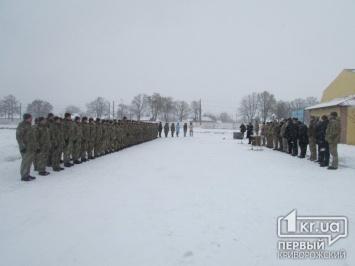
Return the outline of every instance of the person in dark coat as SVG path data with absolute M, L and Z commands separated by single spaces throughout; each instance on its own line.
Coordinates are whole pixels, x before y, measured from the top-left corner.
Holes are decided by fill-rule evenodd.
M 294 119 L 289 118 L 289 123 L 287 127 L 286 128 L 285 135 L 288 141 L 288 153 L 293 156 L 297 156 L 298 154 L 298 133 L 299 135 L 298 119 L 296 118 L 292 118 Z
M 242 123 L 240 126 L 240 131 L 242 134 L 244 138 L 244 134 L 246 130 L 246 126 Z
M 304 123 L 300 122 L 299 123 L 299 138 L 300 154 L 299 158 L 305 158 L 306 153 L 307 149 L 307 145 L 309 144 L 309 140 L 307 130 L 308 132 L 308 128 Z
M 320 162 L 319 158 L 320 152 L 320 146 L 321 148 L 320 141 L 320 134 L 322 125 L 322 121 L 318 119 L 317 119 L 316 123 L 314 127 L 313 136 L 315 142 L 317 146 L 317 152 L 318 156 L 317 160 L 314 161 L 317 163 L 319 163 Z
M 183 129 L 184 131 L 184 137 L 186 137 L 187 131 L 188 128 L 187 123 L 184 123 Z
M 161 122 L 159 122 L 158 129 L 158 133 L 160 138 L 161 136 L 161 132 L 162 134 L 163 127 Z
M 322 122 L 319 135 L 319 142 L 320 150 L 319 159 L 319 163 L 321 167 L 328 167 L 329 165 L 330 153 L 329 148 L 329 144 L 325 139 L 327 129 L 329 122 L 328 117 L 325 115 L 323 115 L 322 118 Z
M 251 144 L 253 133 L 253 127 L 252 123 L 249 123 L 247 126 L 246 131 L 247 129 L 247 138 L 249 139 L 249 143 L 247 144 Z
M 175 124 L 173 122 L 171 125 L 170 131 L 171 129 L 171 136 L 174 137 L 175 128 Z
M 168 123 L 166 122 L 164 126 L 164 131 L 165 137 L 168 137 L 169 127 Z

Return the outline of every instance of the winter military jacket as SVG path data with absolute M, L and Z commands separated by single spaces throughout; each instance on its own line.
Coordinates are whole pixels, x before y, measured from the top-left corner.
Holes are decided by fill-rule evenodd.
M 319 143 L 325 143 L 326 141 L 325 137 L 326 135 L 327 128 L 329 123 L 329 121 L 330 120 L 326 119 L 322 121 L 319 134 Z
M 162 132 L 163 127 L 161 123 L 159 123 L 158 130 L 160 132 Z
M 310 122 L 307 132 L 307 134 L 309 138 L 313 138 L 314 133 L 314 129 L 316 125 L 316 121 L 314 120 Z
M 243 123 L 240 127 L 240 132 L 243 133 L 246 131 L 246 128 L 244 124 Z
M 96 125 L 96 141 L 101 141 L 102 139 L 102 126 L 100 123 Z
M 281 127 L 280 132 L 280 136 L 283 138 L 285 138 L 285 132 L 287 125 L 287 123 L 284 123 Z
M 37 147 L 38 147 L 35 136 L 35 130 L 31 123 L 25 121 L 21 121 L 23 122 L 20 122 L 16 130 L 16 137 L 19 147 L 20 150 L 25 149 L 28 151 L 32 152 L 36 151 Z
M 65 119 L 61 122 L 63 130 L 63 135 L 65 142 L 70 141 L 68 140 L 73 140 L 74 136 L 74 131 L 73 124 L 72 120 Z
M 42 150 L 43 151 L 48 150 L 46 151 L 50 150 L 51 146 L 51 142 L 50 138 L 49 129 L 48 129 L 46 124 L 38 124 L 35 131 L 36 140 L 38 144 L 38 148 Z
M 73 141 L 75 141 L 81 143 L 82 137 L 82 128 L 80 123 L 79 122 L 75 122 L 73 125 Z
M 320 144 L 321 133 L 322 123 L 317 124 L 317 122 L 314 128 L 313 135 L 313 139 L 317 142 L 315 143 Z
M 309 144 L 309 140 L 307 132 L 308 131 L 308 127 L 304 124 L 302 124 L 299 129 L 299 143 L 304 144 Z
M 64 140 L 61 125 L 60 123 L 52 123 L 50 126 L 49 130 L 51 143 L 53 148 L 55 149 L 64 145 Z
M 91 142 L 95 142 L 96 138 L 96 124 L 91 123 L 87 125 L 89 125 L 89 128 L 90 138 L 89 138 Z
M 259 130 L 259 124 L 257 121 L 255 124 L 255 131 L 258 132 Z
M 90 140 L 90 131 L 89 124 L 87 123 L 82 122 L 81 124 L 82 134 L 82 142 L 89 142 Z
M 293 140 L 298 138 L 299 130 L 299 129 L 298 125 L 295 124 L 291 122 L 291 124 L 290 122 L 286 128 L 285 135 L 285 137 L 289 140 Z
M 340 142 L 341 126 L 339 119 L 334 118 L 330 118 L 329 120 L 329 124 L 326 130 L 326 134 L 325 139 L 328 143 L 338 143 Z

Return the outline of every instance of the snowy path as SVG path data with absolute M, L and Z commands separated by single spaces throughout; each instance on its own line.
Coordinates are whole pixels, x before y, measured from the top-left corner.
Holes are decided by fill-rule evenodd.
M 228 134 L 197 133 L 193 138 L 163 138 L 144 144 L 76 166 L 59 173 L 53 173 L 29 183 L 20 182 L 18 175 L 20 162 L 13 131 L 1 130 L 1 148 L 4 153 L 0 159 L 0 168 L 2 175 L 0 181 L 0 265 L 54 266 L 59 265 L 122 265 L 126 266 L 141 265 L 161 266 L 174 265 L 218 265 L 229 266 L 244 265 L 355 265 L 355 237 L 352 232 L 355 227 L 355 210 L 354 203 L 355 172 L 351 164 L 336 171 L 328 171 L 310 162 L 266 149 L 261 152 L 251 151 L 247 144 L 241 145 Z M 349 237 L 334 244 L 334 250 L 346 249 L 347 260 L 277 260 L 277 242 L 276 225 L 277 217 L 287 214 L 296 208 L 300 214 L 317 215 L 346 215 L 349 220 Z M 347 147 L 347 154 L 354 153 L 354 147 Z

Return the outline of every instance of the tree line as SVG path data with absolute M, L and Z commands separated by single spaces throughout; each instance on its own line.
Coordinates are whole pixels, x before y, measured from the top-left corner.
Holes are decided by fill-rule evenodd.
M 158 92 L 151 95 L 141 94 L 135 95 L 129 105 L 122 102 L 117 105 L 102 97 L 98 97 L 85 105 L 85 110 L 75 105 L 68 105 L 62 112 L 74 113 L 81 116 L 113 118 L 120 119 L 124 117 L 140 121 L 143 118 L 152 121 L 160 120 L 165 122 L 176 121 L 183 121 L 191 117 L 195 121 L 199 121 L 202 111 L 201 102 L 196 100 L 189 103 L 183 100 L 175 100 L 171 97 L 162 96 Z M 315 97 L 300 98 L 290 101 L 276 100 L 275 96 L 267 91 L 259 93 L 255 92 L 243 97 L 237 109 L 241 118 L 240 120 L 249 122 L 255 119 L 265 122 L 268 118 L 279 119 L 289 117 L 291 110 L 302 109 L 319 103 Z M 23 113 L 22 108 L 26 112 L 31 113 L 33 117 L 45 116 L 54 110 L 52 104 L 42 99 L 36 99 L 29 103 L 26 108 L 22 107 L 14 95 L 7 95 L 0 102 L 0 116 L 11 119 L 15 116 Z M 229 122 L 235 122 L 234 117 L 226 112 L 218 114 L 209 113 L 203 115 L 210 118 L 214 121 Z
M 240 103 L 238 110 L 244 121 L 250 122 L 256 119 L 259 119 L 259 121 L 264 122 L 269 119 L 275 119 L 279 120 L 283 118 L 288 118 L 292 110 L 304 109 L 311 106 L 318 104 L 320 102 L 314 97 L 300 98 L 290 101 L 276 100 L 275 96 L 271 93 L 267 91 L 264 91 L 260 93 L 254 92 L 250 94 L 243 97 Z

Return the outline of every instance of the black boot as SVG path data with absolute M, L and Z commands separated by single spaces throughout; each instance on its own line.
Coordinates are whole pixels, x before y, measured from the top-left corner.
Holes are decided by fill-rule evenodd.
M 73 165 L 70 163 L 64 163 L 64 166 L 67 167 L 71 167 Z
M 45 171 L 41 171 L 40 170 L 39 175 L 44 176 L 46 176 L 50 174 L 50 173 Z
M 27 175 L 27 177 L 23 177 L 22 176 L 21 181 L 31 181 L 31 177 L 30 179 Z
M 32 177 L 29 173 L 27 177 L 31 179 L 31 180 L 35 180 L 37 178 L 33 176 Z

